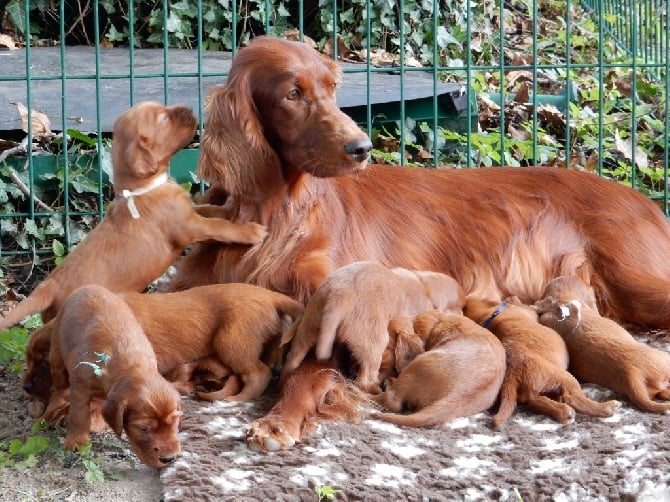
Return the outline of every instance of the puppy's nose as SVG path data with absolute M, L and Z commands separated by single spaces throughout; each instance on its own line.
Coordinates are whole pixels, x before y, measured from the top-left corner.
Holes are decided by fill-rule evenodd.
M 372 148 L 372 144 L 369 138 L 365 137 L 348 142 L 344 146 L 345 152 L 349 155 L 353 157 L 357 161 L 361 161 L 366 159 L 368 154 Z
M 33 389 L 33 387 L 32 382 L 25 382 L 23 385 L 23 389 L 26 393 L 31 394 Z
M 160 457 L 159 460 L 162 464 L 167 465 L 172 463 L 175 461 L 176 457 Z

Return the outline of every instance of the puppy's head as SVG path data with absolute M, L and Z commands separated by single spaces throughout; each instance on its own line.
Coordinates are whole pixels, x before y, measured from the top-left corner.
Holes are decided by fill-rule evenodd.
M 178 434 L 182 416 L 179 394 L 164 378 L 158 376 L 149 378 L 134 384 L 127 381 L 116 382 L 102 407 L 102 413 L 105 420 L 119 437 L 125 429 L 131 448 L 143 463 L 156 468 L 161 468 L 173 462 L 181 450 Z
M 142 180 L 166 172 L 171 157 L 190 142 L 196 130 L 197 120 L 190 109 L 182 105 L 166 106 L 156 102 L 144 101 L 135 105 L 121 114 L 114 123 L 113 133 L 112 156 L 115 184 L 120 183 L 124 186 L 127 179 Z
M 51 380 L 51 376 L 49 360 L 49 354 L 51 342 L 52 326 L 53 322 L 49 322 L 38 329 L 29 337 L 26 347 L 26 369 L 22 381 L 22 387 L 24 391 L 30 399 L 27 407 L 29 415 L 33 417 L 39 417 L 43 413 L 50 398 Z
M 395 376 L 404 369 L 411 360 L 424 351 L 423 342 L 419 336 L 415 333 L 411 317 L 399 316 L 391 319 L 388 325 L 389 340 L 383 355 L 379 371 L 379 381 L 383 381 L 392 376 Z
M 536 302 L 535 307 L 539 313 L 556 308 L 556 304 L 564 304 L 573 300 L 578 300 L 584 306 L 598 313 L 598 310 L 595 295 L 593 288 L 577 276 L 562 276 L 554 279 L 549 283 L 544 292 L 542 300 Z

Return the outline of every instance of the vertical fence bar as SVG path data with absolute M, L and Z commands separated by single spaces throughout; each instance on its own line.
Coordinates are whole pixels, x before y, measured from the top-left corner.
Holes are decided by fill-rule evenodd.
M 26 50 L 25 54 L 26 78 L 26 97 L 27 119 L 27 141 L 26 145 L 28 160 L 29 184 L 28 186 L 30 195 L 29 212 L 30 219 L 34 221 L 35 217 L 34 180 L 35 173 L 34 166 L 34 159 L 32 151 L 33 132 L 32 121 L 32 97 L 31 93 L 32 85 L 32 76 L 30 50 L 31 39 L 30 22 L 30 2 L 25 2 L 24 6 L 25 20 L 25 30 Z M 36 238 L 31 238 L 33 258 L 33 262 L 37 260 Z
M 129 0 L 128 5 L 128 19 L 129 41 L 129 82 L 130 106 L 134 106 L 135 82 L 135 44 L 134 27 L 135 23 L 134 10 L 134 0 Z
M 404 2 L 400 0 L 398 12 L 399 34 L 399 62 L 400 80 L 399 84 L 400 90 L 400 165 L 404 166 L 406 162 L 405 156 L 406 158 L 405 129 L 406 119 L 404 83 L 404 78 L 406 73 L 405 64 L 405 47 L 404 10 Z
M 59 9 L 59 30 L 60 46 L 61 96 L 61 105 L 62 115 L 61 119 L 62 139 L 63 173 L 63 201 L 64 212 L 63 216 L 64 244 L 67 250 L 71 245 L 70 229 L 69 192 L 69 163 L 68 144 L 67 121 L 67 85 L 66 66 L 65 35 L 65 27 L 64 23 L 65 15 L 65 2 L 60 2 Z
M 504 29 L 505 23 L 505 6 L 504 2 L 500 2 L 499 5 L 500 13 L 499 17 L 500 21 L 499 30 L 499 70 L 500 74 L 499 81 L 500 97 L 501 95 L 500 104 L 501 108 L 500 117 L 500 128 L 499 132 L 500 136 L 500 160 L 501 165 L 507 165 L 507 158 L 505 150 L 505 131 L 506 127 L 505 112 L 505 106 L 507 98 L 506 94 L 505 59 L 504 53 L 505 45 L 505 33 Z
M 366 52 L 367 50 L 366 59 L 366 110 L 367 132 L 370 137 L 372 136 L 372 120 L 371 97 L 371 78 L 372 74 L 371 67 L 371 9 L 369 0 L 366 4 Z
M 670 216 L 669 207 L 669 196 L 670 190 L 668 186 L 668 181 L 670 165 L 670 9 L 666 3 L 664 15 L 665 32 L 664 44 L 665 48 L 664 65 L 665 94 L 664 113 L 664 208 L 666 216 Z
M 163 0 L 163 51 L 163 83 L 164 103 L 169 104 L 169 68 L 168 59 L 169 35 L 168 31 L 169 9 L 169 4 L 168 0 Z
M 569 92 L 571 85 L 571 60 L 572 56 L 571 47 L 571 28 L 572 30 L 571 15 L 572 5 L 571 0 L 567 0 L 566 5 L 566 29 L 565 52 L 565 120 L 566 124 L 565 133 L 565 164 L 566 168 L 570 168 L 571 158 L 571 129 L 570 124 L 571 118 L 569 96 Z
M 99 6 L 99 2 L 93 2 L 94 24 L 94 33 L 95 39 L 94 43 L 95 63 L 95 88 L 96 112 L 97 151 L 102 153 L 102 124 L 101 111 L 102 107 L 101 90 L 102 84 L 100 62 L 100 29 Z M 99 189 L 98 192 L 98 215 L 101 219 L 104 214 L 104 200 L 102 188 L 103 182 L 102 155 L 97 155 L 97 180 Z
M 471 28 L 472 22 L 472 9 L 471 0 L 466 0 L 466 14 L 467 18 L 466 29 L 466 84 L 467 102 L 466 111 L 467 117 L 466 124 L 466 167 L 471 168 L 474 164 L 474 159 L 472 153 L 472 138 L 471 109 L 471 93 L 473 92 L 472 81 L 473 66 L 472 53 L 470 49 L 470 42 L 472 38 L 472 32 Z M 477 117 L 477 122 L 479 121 L 479 117 Z
M 598 85 L 598 168 L 598 172 L 601 176 L 603 172 L 603 158 L 604 150 L 603 146 L 604 130 L 604 108 L 605 104 L 604 95 L 605 90 L 604 81 L 605 76 L 604 59 L 604 41 L 603 30 L 601 27 L 598 34 L 598 70 L 599 74 Z M 603 20 L 603 10 L 599 8 L 598 17 L 599 26 L 602 26 Z
M 439 161 L 438 138 L 439 128 L 438 115 L 438 91 L 437 87 L 438 77 L 439 56 L 437 38 L 439 24 L 438 21 L 439 11 L 437 7 L 438 2 L 433 0 L 433 19 L 432 26 L 433 34 L 432 57 L 433 61 L 432 66 L 432 82 L 433 86 L 432 109 L 432 123 L 433 139 L 432 143 L 433 161 L 433 167 L 437 168 Z
M 537 48 L 537 37 L 539 13 L 538 12 L 537 0 L 533 0 L 532 5 L 532 12 L 530 13 L 533 24 L 532 45 L 532 102 L 532 107 L 533 111 L 532 116 L 532 135 L 533 139 L 532 148 L 532 165 L 537 165 L 538 161 L 538 117 L 537 108 L 538 102 L 537 98 L 538 90 L 537 86 L 538 70 L 538 65 L 537 61 L 538 57 Z
M 639 3 L 638 6 L 633 5 L 631 9 L 632 29 L 631 36 L 633 53 L 632 56 L 632 76 L 630 101 L 631 111 L 631 119 L 630 123 L 631 127 L 630 135 L 631 147 L 631 186 L 635 189 L 637 182 L 636 153 L 637 139 L 636 131 L 637 127 L 636 107 L 637 93 L 637 67 L 640 48 L 639 44 L 640 42 L 638 28 L 638 24 L 640 21 Z

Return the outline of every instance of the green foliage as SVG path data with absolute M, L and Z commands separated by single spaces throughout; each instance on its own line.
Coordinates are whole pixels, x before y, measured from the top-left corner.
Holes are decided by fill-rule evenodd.
M 14 327 L 6 330 L 0 331 L 0 366 L 7 366 L 9 370 L 18 373 L 23 370 L 23 362 L 25 359 L 25 347 L 30 334 L 29 328 L 25 327 Z
M 115 472 L 106 472 L 101 465 L 104 459 L 94 454 L 90 441 L 85 445 L 78 447 L 76 452 L 70 452 L 61 448 L 59 437 L 65 432 L 61 429 L 56 431 L 56 435 L 46 432 L 47 425 L 43 423 L 35 423 L 32 427 L 29 435 L 23 440 L 17 438 L 0 441 L 0 475 L 5 468 L 20 470 L 35 467 L 42 459 L 50 458 L 58 461 L 65 468 L 82 468 L 84 473 L 84 478 L 87 482 L 92 483 L 104 481 L 106 477 L 118 478 L 119 474 Z
M 315 492 L 318 497 L 318 501 L 321 502 L 327 500 L 333 500 L 336 494 L 341 491 L 334 488 L 329 485 L 319 486 L 315 487 Z

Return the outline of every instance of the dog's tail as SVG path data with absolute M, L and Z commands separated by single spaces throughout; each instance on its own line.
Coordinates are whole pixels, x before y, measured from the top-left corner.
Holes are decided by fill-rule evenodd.
M 499 395 L 499 407 L 497 412 L 492 418 L 494 427 L 498 427 L 511 416 L 517 405 L 517 383 L 516 378 L 512 375 L 505 376 Z
M 369 418 L 377 419 L 398 425 L 412 427 L 433 427 L 441 424 L 450 422 L 462 416 L 473 414 L 476 412 L 460 412 L 458 404 L 444 401 L 438 401 L 410 414 L 405 414 L 382 412 L 374 412 L 370 413 Z
M 38 312 L 42 312 L 51 306 L 53 299 L 50 289 L 40 284 L 26 299 L 21 302 L 12 310 L 6 313 L 0 320 L 0 330 L 4 330 L 13 326 L 29 315 Z

